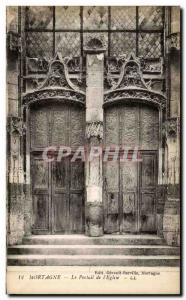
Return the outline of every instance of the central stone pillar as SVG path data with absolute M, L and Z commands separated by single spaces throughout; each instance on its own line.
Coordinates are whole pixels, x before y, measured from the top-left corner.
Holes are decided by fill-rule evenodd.
M 86 147 L 87 151 L 85 171 L 86 177 L 86 198 L 85 217 L 86 235 L 91 236 L 99 236 L 103 235 L 103 215 L 102 178 L 102 153 L 103 131 L 103 103 L 104 81 L 104 52 L 105 50 L 100 40 L 94 39 L 88 43 L 86 50 L 85 48 L 86 55 L 87 86 L 86 91 Z

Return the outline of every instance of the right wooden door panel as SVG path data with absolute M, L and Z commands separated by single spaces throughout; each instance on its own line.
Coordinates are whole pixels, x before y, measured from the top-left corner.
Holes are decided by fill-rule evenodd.
M 157 175 L 157 159 L 156 152 L 143 151 L 140 156 L 141 156 L 142 161 L 129 161 L 121 162 L 123 161 L 108 162 L 104 163 L 104 200 L 105 222 L 105 233 L 125 233 L 148 232 L 156 232 L 156 197 Z
M 140 164 L 140 207 L 139 211 L 140 217 L 139 215 L 140 221 L 140 231 L 145 232 L 155 232 L 156 230 L 156 197 L 157 175 L 157 161 L 156 154 L 154 153 L 142 153 L 141 158 L 142 156 L 142 161 Z
M 120 163 L 121 175 L 122 195 L 121 193 L 122 203 L 121 228 L 122 233 L 123 232 L 136 232 L 138 229 L 138 175 L 138 163 L 136 162 L 129 162 L 131 161 L 127 162 Z
M 121 150 L 120 154 L 127 149 L 132 152 L 135 147 L 140 151 L 142 158 L 142 162 L 122 161 L 122 157 L 110 165 L 110 162 L 104 162 L 104 200 L 105 222 L 105 232 L 152 232 L 156 231 L 156 198 L 157 172 L 157 156 L 159 144 L 159 113 L 156 108 L 140 104 L 133 103 L 124 105 L 110 106 L 105 110 L 104 139 L 106 146 L 119 146 Z
M 70 165 L 70 178 L 69 193 L 70 197 L 69 210 L 69 216 L 70 214 L 69 220 L 70 232 L 75 233 L 80 233 L 84 232 L 84 163 L 80 160 L 76 160 L 75 162 L 71 162 Z

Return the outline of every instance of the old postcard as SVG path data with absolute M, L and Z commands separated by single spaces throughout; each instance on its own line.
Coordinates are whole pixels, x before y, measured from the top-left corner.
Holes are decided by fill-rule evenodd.
M 180 34 L 180 7 L 148 6 L 7 6 L 7 18 L 7 167 L 7 294 L 129 294 L 180 295 L 180 95 L 181 59 Z

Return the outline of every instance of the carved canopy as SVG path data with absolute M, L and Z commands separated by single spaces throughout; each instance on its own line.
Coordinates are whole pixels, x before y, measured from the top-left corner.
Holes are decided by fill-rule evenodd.
M 104 93 L 104 105 L 119 102 L 137 102 L 155 105 L 155 106 L 163 108 L 166 104 L 165 97 L 162 93 L 155 91 L 149 87 L 145 81 L 144 81 L 142 73 L 140 64 L 136 57 L 132 53 L 123 63 L 119 79 L 116 81 L 113 80 L 111 89 L 110 89 Z
M 71 102 L 78 103 L 85 106 L 85 93 L 72 83 L 69 78 L 68 73 L 67 67 L 63 60 L 59 58 L 58 54 L 51 63 L 49 69 L 49 71 L 45 80 L 40 87 L 33 91 L 26 93 L 23 98 L 23 104 L 28 105 L 35 103 L 40 103 L 46 100 L 53 100 L 61 102 L 63 101 L 67 102 Z

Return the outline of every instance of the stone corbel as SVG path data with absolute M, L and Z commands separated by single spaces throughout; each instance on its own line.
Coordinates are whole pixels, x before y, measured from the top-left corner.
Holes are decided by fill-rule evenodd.
M 176 138 L 179 133 L 179 119 L 175 117 L 176 118 L 172 118 L 166 119 L 168 120 L 164 123 L 163 130 L 164 134 L 166 137 L 167 138 Z
M 180 34 L 181 33 L 178 32 L 170 34 L 167 38 L 167 43 L 169 51 L 171 49 L 181 50 L 180 49 Z
M 25 134 L 26 128 L 25 124 L 23 122 L 22 118 L 13 116 L 9 117 L 8 127 L 8 131 L 10 134 L 11 135 L 17 135 L 21 136 Z
M 18 33 L 11 31 L 9 31 L 7 35 L 7 46 L 9 51 L 15 53 L 21 52 L 22 50 L 22 45 L 21 38 Z
M 92 137 L 96 137 L 100 139 L 103 139 L 103 122 L 99 121 L 97 121 L 93 122 L 87 123 L 86 128 L 86 138 L 89 139 Z

